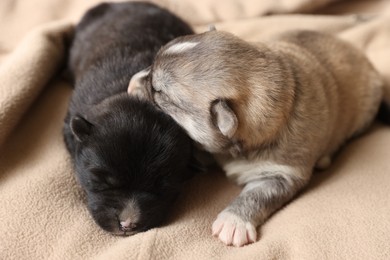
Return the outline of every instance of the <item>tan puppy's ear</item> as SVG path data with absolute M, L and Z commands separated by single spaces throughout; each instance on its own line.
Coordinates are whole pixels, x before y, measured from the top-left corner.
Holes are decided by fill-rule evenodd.
M 208 31 L 216 31 L 217 30 L 214 24 L 210 24 L 208 27 Z
M 230 107 L 227 100 L 225 100 L 217 99 L 217 100 L 212 101 L 210 110 L 211 114 L 211 119 L 214 124 L 220 131 L 223 135 L 229 138 L 232 138 L 236 131 L 238 126 L 238 121 L 236 116 L 234 112 Z
M 128 94 L 132 94 L 137 88 L 142 88 L 145 80 L 149 74 L 151 69 L 150 65 L 149 67 L 135 74 L 134 74 L 129 83 L 128 88 L 127 90 Z

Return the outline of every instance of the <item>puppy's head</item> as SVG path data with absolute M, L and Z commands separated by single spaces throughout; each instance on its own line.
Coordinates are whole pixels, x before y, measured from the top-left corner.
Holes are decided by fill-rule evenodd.
M 114 98 L 94 109 L 99 114 L 93 113 L 86 117 L 76 116 L 71 119 L 70 126 L 77 143 L 76 148 L 75 163 L 77 175 L 81 185 L 86 192 L 89 210 L 97 224 L 107 231 L 120 235 L 129 235 L 155 227 L 163 221 L 179 191 L 182 182 L 190 177 L 191 173 L 190 165 L 192 148 L 190 139 L 170 117 L 157 110 L 149 103 L 125 95 L 118 98 Z
M 229 151 L 233 154 L 240 152 L 243 142 L 244 130 L 250 122 L 246 119 L 253 103 L 251 99 L 252 93 L 251 87 L 253 80 L 253 67 L 258 68 L 265 65 L 252 60 L 261 55 L 255 47 L 226 32 L 212 31 L 201 34 L 181 37 L 170 42 L 159 51 L 152 66 L 134 75 L 129 85 L 128 93 L 151 100 L 165 112 L 172 116 L 188 133 L 192 138 L 203 146 L 208 151 L 214 153 L 224 153 Z

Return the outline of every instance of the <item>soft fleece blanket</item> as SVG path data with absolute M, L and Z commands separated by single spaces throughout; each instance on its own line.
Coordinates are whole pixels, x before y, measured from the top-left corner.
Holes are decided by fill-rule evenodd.
M 86 210 L 84 196 L 75 180 L 70 158 L 65 149 L 61 132 L 68 101 L 72 88 L 61 76 L 61 69 L 65 63 L 67 43 L 74 25 L 86 9 L 100 1 L 56 0 L 1 0 L 0 5 L 0 253 L 0 259 L 390 259 L 390 127 L 377 123 L 363 136 L 348 143 L 341 151 L 330 169 L 314 174 L 312 182 L 298 197 L 275 214 L 259 229 L 260 241 L 242 248 L 227 247 L 211 236 L 211 224 L 218 213 L 240 192 L 240 188 L 227 181 L 222 172 L 217 170 L 198 176 L 187 184 L 166 225 L 126 238 L 113 236 L 99 229 Z M 301 28 L 332 32 L 355 44 L 365 52 L 390 86 L 390 1 L 273 0 L 259 1 L 220 0 L 162 0 L 155 2 L 177 13 L 193 25 L 198 32 L 206 30 L 208 24 L 215 24 L 218 29 L 229 31 L 247 40 L 260 40 L 280 31 Z

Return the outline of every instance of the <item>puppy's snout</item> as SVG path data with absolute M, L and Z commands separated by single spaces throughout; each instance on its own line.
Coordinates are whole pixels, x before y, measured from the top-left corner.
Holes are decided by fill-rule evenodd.
M 139 225 L 137 224 L 139 221 L 141 214 L 140 208 L 139 208 L 137 200 L 136 201 L 133 197 L 126 202 L 125 206 L 121 212 L 118 216 L 118 222 L 119 228 L 120 230 L 125 232 L 134 231 Z
M 136 228 L 137 226 L 137 224 L 133 222 L 131 222 L 133 221 L 129 218 L 124 221 L 120 221 L 120 229 L 123 231 L 130 231 Z

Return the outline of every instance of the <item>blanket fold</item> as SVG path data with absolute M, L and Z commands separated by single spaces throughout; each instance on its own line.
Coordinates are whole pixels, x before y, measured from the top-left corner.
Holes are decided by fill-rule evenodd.
M 63 63 L 65 56 L 65 39 L 71 36 L 73 26 L 68 22 L 55 22 L 36 29 L 28 34 L 19 45 L 15 51 L 7 57 L 0 67 L 0 132 L 0 146 L 4 141 L 10 132 L 16 125 L 24 113 L 39 94 L 44 87 L 56 74 Z

